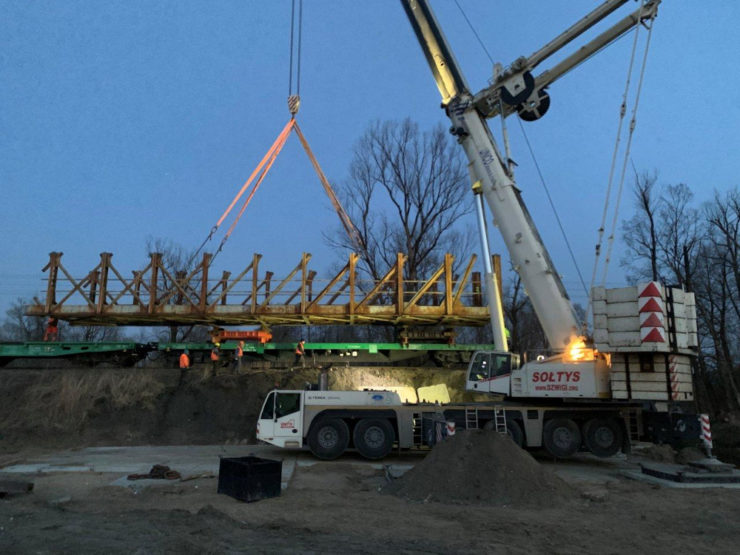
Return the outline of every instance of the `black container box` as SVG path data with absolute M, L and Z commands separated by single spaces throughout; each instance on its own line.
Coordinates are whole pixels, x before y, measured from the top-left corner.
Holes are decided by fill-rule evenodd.
M 235 458 L 224 458 L 220 459 L 218 493 L 223 493 L 241 501 L 252 502 L 267 498 L 280 496 L 281 486 L 282 461 L 277 461 L 251 456 Z

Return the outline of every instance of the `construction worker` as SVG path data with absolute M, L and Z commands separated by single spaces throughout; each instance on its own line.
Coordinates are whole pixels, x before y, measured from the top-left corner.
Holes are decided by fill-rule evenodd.
M 206 377 L 207 378 L 216 374 L 220 359 L 221 353 L 220 347 L 220 343 L 215 343 L 210 353 L 210 362 L 211 360 L 210 369 L 210 374 L 207 374 Z
M 58 321 L 54 316 L 50 316 L 47 321 L 47 325 L 45 331 L 43 341 L 58 341 Z
M 234 371 L 237 375 L 242 373 L 242 365 L 243 351 L 244 341 L 240 340 L 237 344 L 234 353 L 234 360 L 233 358 L 234 366 Z
M 190 363 L 189 350 L 185 349 L 179 358 L 179 365 L 180 369 L 189 369 L 190 367 Z
M 300 339 L 300 340 L 296 346 L 295 353 L 295 357 L 293 363 L 294 368 L 298 364 L 299 360 L 301 362 L 301 366 L 305 368 L 305 343 L 304 339 Z

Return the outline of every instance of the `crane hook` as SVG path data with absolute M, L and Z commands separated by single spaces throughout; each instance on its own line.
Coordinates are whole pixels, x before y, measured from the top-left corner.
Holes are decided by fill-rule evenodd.
M 288 98 L 288 104 L 289 110 L 292 116 L 295 116 L 298 112 L 300 105 L 300 96 L 296 94 L 297 95 L 290 95 Z

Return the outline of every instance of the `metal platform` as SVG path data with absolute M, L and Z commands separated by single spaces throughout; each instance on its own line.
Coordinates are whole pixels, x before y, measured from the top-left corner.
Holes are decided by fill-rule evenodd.
M 33 360 L 54 359 L 75 359 L 90 362 L 99 362 L 106 361 L 119 364 L 124 366 L 131 365 L 145 357 L 147 353 L 156 348 L 153 344 L 147 344 L 132 342 L 51 342 L 30 341 L 23 342 L 0 343 L 0 367 L 1 367 L 16 359 L 29 359 Z
M 257 325 L 267 328 L 273 325 L 381 324 L 409 325 L 481 326 L 489 323 L 489 312 L 483 301 L 480 274 L 472 271 L 476 256 L 472 256 L 460 275 L 453 271 L 454 256 L 446 254 L 442 265 L 426 280 L 409 281 L 402 278 L 406 255 L 398 254 L 397 261 L 379 281 L 363 280 L 357 268 L 358 256 L 351 254 L 347 263 L 334 277 L 326 280 L 317 279 L 317 272 L 308 268 L 311 255 L 306 253 L 288 276 L 278 282 L 271 271 L 259 272 L 260 255 L 256 253 L 248 266 L 232 277 L 232 272 L 224 271 L 219 278 L 212 278 L 211 254 L 204 254 L 201 262 L 189 272 L 168 270 L 160 253 L 151 253 L 150 263 L 127 278 L 113 266 L 111 253 L 102 253 L 98 264 L 82 277 L 75 278 L 61 264 L 61 252 L 51 252 L 49 262 L 42 270 L 48 274 L 45 300 L 36 298 L 26 313 L 33 316 L 50 315 L 74 324 L 101 325 Z
M 443 366 L 455 367 L 467 363 L 472 353 L 478 350 L 492 350 L 493 344 L 468 344 L 454 345 L 434 343 L 411 343 L 404 345 L 396 343 L 318 342 L 306 342 L 306 364 L 319 366 L 334 365 L 409 366 Z M 173 355 L 173 365 L 181 352 L 187 348 L 192 354 L 196 363 L 206 361 L 213 346 L 210 342 L 199 343 L 191 342 L 174 343 L 165 342 L 136 343 L 132 342 L 19 342 L 15 343 L 0 343 L 0 368 L 15 360 L 42 361 L 53 359 L 65 359 L 93 364 L 103 362 L 108 362 L 125 366 L 132 365 L 152 353 L 158 352 L 166 356 Z M 294 358 L 296 342 L 268 343 L 246 343 L 243 348 L 245 366 L 256 368 L 281 368 L 290 366 Z M 220 346 L 226 352 L 235 349 L 237 342 L 227 341 Z

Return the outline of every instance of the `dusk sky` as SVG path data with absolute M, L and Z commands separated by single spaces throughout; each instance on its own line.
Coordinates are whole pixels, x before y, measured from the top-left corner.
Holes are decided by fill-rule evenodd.
M 287 109 L 290 1 L 2 0 L 0 8 L 0 315 L 16 298 L 40 295 L 49 251 L 64 251 L 62 262 L 77 277 L 96 266 L 101 252 L 113 252 L 113 264 L 126 276 L 146 263 L 146 237 L 170 239 L 189 249 L 198 246 L 290 117 Z M 701 2 L 662 2 L 651 43 L 631 157 L 638 171 L 657 171 L 659 184 L 687 183 L 701 201 L 737 185 L 740 112 L 738 73 L 740 3 L 732 0 Z M 304 6 L 300 125 L 330 181 L 346 181 L 353 145 L 372 121 L 411 118 L 425 130 L 447 122 L 430 72 L 399 0 L 340 1 L 306 0 Z M 589 280 L 632 41 L 630 34 L 556 82 L 550 89 L 553 104 L 544 119 L 524 125 L 584 275 Z M 296 137 L 292 137 L 217 262 L 216 270 L 240 271 L 257 251 L 264 255 L 261 267 L 283 277 L 297 264 L 303 251 L 313 253 L 312 267 L 323 274 L 339 259 L 323 242 L 322 233 L 335 229 L 339 223 Z M 599 4 L 595 0 L 511 1 L 458 0 L 494 59 L 507 65 L 521 55 L 529 55 Z M 585 298 L 516 120 L 508 119 L 519 187 L 574 301 L 585 303 Z M 435 0 L 431 4 L 474 93 L 486 86 L 492 65 L 453 0 Z M 618 245 L 606 285 L 625 285 Z M 630 171 L 622 201 L 621 220 L 633 214 Z M 631 1 L 608 21 L 614 22 L 639 5 Z M 498 236 L 492 236 L 492 251 L 505 250 Z M 488 122 L 497 135 L 501 123 Z M 534 73 L 553 65 L 547 60 Z

